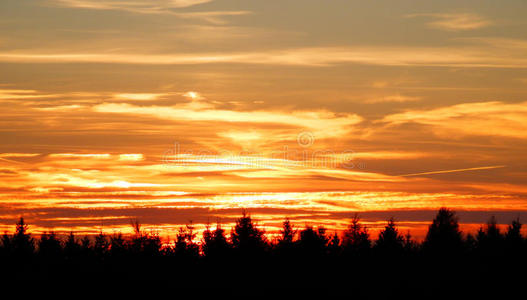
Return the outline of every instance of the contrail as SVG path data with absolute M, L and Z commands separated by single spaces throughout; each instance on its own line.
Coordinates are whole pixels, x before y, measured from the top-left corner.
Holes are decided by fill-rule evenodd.
M 23 162 L 7 159 L 5 158 L 1 158 L 0 156 L 0 160 L 5 161 L 12 163 L 21 164 L 25 164 L 27 163 Z
M 497 166 L 491 166 L 479 167 L 460 169 L 448 170 L 434 171 L 419 173 L 400 175 L 398 175 L 404 177 L 413 176 L 424 175 L 437 174 L 450 173 L 459 172 L 470 171 L 481 170 L 494 169 L 507 167 L 504 165 L 499 165 Z

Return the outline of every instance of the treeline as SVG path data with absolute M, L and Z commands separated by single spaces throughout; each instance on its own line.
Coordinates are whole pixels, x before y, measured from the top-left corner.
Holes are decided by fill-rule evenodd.
M 342 279 L 339 272 L 345 269 L 348 274 L 346 278 L 361 278 L 379 272 L 399 272 L 403 278 L 417 282 L 422 279 L 414 274 L 428 274 L 444 280 L 472 280 L 490 272 L 502 272 L 525 265 L 527 254 L 527 240 L 521 233 L 522 224 L 516 219 L 502 232 L 493 217 L 474 234 L 462 234 L 454 211 L 442 207 L 429 227 L 424 242 L 418 243 L 408 234 L 404 234 L 399 231 L 394 220 L 390 219 L 376 237 L 372 237 L 358 217 L 353 218 L 348 228 L 340 234 L 328 232 L 323 226 L 296 229 L 289 220 L 285 220 L 278 239 L 270 240 L 246 213 L 239 218 L 229 234 L 219 225 L 205 230 L 199 243 L 193 227 L 189 226 L 180 229 L 173 245 L 164 245 L 158 235 L 144 231 L 137 221 L 132 224 L 136 234 L 126 237 L 119 233 L 108 235 L 101 233 L 93 237 L 78 238 L 73 232 L 65 238 L 59 238 L 54 232 L 42 234 L 37 238 L 32 237 L 23 218 L 18 221 L 14 235 L 6 233 L 1 237 L 0 250 L 0 260 L 5 272 L 25 273 L 49 276 L 106 276 L 133 279 L 163 279 L 172 278 L 183 279 L 218 271 L 231 276 L 239 276 L 248 281 L 255 276 L 300 282 L 315 275 L 319 283 L 337 282 Z M 459 273 L 453 272 L 457 268 Z

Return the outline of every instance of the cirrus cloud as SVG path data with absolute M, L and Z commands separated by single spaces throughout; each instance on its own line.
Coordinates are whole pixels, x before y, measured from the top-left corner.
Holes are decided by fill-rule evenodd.
M 394 125 L 398 125 L 408 123 L 415 123 L 423 125 L 431 126 L 436 134 L 496 136 L 527 139 L 527 126 L 525 123 L 525 117 L 527 113 L 527 102 L 513 103 L 506 103 L 498 101 L 491 102 L 466 103 L 426 110 L 411 110 L 386 116 L 381 122 L 385 122 Z
M 60 5 L 77 8 L 107 10 L 122 10 L 140 13 L 159 13 L 168 9 L 188 7 L 197 5 L 213 1 L 214 0 L 151 0 L 147 1 L 141 0 L 129 0 L 123 1 L 107 0 L 103 1 L 83 0 L 56 0 L 55 2 Z
M 362 122 L 362 118 L 355 114 L 336 114 L 332 112 L 323 110 L 313 111 L 281 112 L 283 111 L 240 111 L 220 109 L 196 104 L 201 102 L 194 101 L 194 102 L 171 106 L 141 106 L 124 103 L 105 103 L 94 106 L 93 110 L 97 112 L 108 113 L 115 113 L 133 115 L 140 115 L 177 121 L 213 121 L 231 123 L 244 123 L 279 124 L 312 130 L 319 137 L 333 137 L 342 135 L 350 131 L 353 125 L 356 125 Z
M 433 19 L 433 21 L 428 22 L 427 25 L 432 28 L 441 30 L 452 31 L 460 31 L 473 30 L 482 28 L 487 27 L 493 24 L 493 22 L 479 15 L 471 13 L 432 13 L 428 14 L 414 14 L 406 16 L 408 17 L 428 17 Z

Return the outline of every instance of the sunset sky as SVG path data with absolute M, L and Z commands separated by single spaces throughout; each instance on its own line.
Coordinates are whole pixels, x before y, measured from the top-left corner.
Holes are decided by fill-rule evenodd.
M 332 231 L 344 229 L 356 212 L 374 233 L 393 215 L 402 229 L 420 238 L 439 206 L 455 208 L 465 231 L 472 231 L 494 214 L 503 225 L 518 217 L 527 223 L 527 4 L 526 0 L 486 1 L 426 1 L 284 0 L 280 1 L 186 0 L 0 0 L 0 231 L 12 230 L 17 217 L 25 216 L 35 232 L 131 232 L 130 219 L 139 219 L 146 227 L 173 236 L 178 227 L 191 221 L 199 227 L 219 221 L 229 228 L 244 208 L 269 232 L 274 232 L 286 216 L 298 226 L 322 224 Z

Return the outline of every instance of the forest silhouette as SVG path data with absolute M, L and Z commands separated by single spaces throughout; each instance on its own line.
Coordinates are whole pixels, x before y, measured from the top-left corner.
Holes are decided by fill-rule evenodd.
M 142 230 L 140 223 L 136 220 L 131 223 L 135 233 L 129 237 L 119 233 L 77 237 L 72 231 L 67 237 L 60 237 L 51 231 L 34 238 L 24 219 L 20 218 L 13 233 L 3 233 L 0 245 L 0 260 L 4 278 L 31 278 L 71 280 L 155 280 L 207 287 L 217 287 L 237 285 L 260 287 L 267 285 L 282 287 L 302 286 L 308 288 L 346 289 L 352 287 L 364 290 L 379 289 L 378 293 L 420 289 L 443 289 L 447 287 L 468 287 L 477 284 L 480 288 L 519 284 L 521 277 L 513 275 L 518 270 L 524 270 L 527 260 L 527 239 L 521 233 L 522 224 L 516 219 L 502 233 L 494 216 L 474 234 L 465 234 L 460 230 L 455 211 L 442 207 L 428 228 L 425 239 L 421 242 L 414 241 L 409 233 L 403 234 L 399 231 L 395 220 L 390 218 L 377 237 L 372 237 L 357 215 L 353 217 L 347 229 L 340 234 L 328 232 L 323 226 L 297 228 L 286 218 L 278 238 L 270 240 L 245 211 L 228 234 L 219 223 L 213 230 L 209 225 L 199 239 L 192 225 L 181 227 L 172 245 L 164 245 L 159 235 Z

